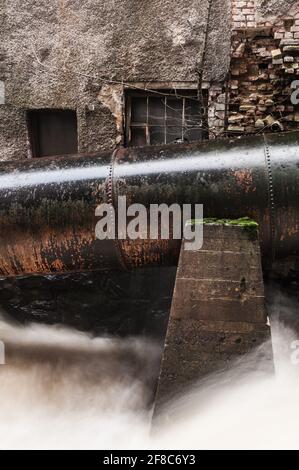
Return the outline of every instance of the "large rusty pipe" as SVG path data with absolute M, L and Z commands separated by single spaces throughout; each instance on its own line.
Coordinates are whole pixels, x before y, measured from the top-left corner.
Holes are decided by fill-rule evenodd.
M 262 252 L 265 260 L 281 259 L 299 256 L 299 132 L 253 136 L 231 141 L 227 139 L 216 141 L 155 147 L 120 149 L 116 151 L 84 156 L 72 156 L 9 162 L 0 164 L 0 276 L 57 273 L 74 271 L 128 269 L 149 264 L 177 264 L 180 246 L 178 240 L 97 240 L 95 234 L 96 218 L 95 207 L 104 202 L 116 203 L 117 196 L 126 196 L 128 203 L 140 203 L 148 207 L 153 203 L 204 204 L 204 217 L 239 218 L 247 215 L 259 222 Z

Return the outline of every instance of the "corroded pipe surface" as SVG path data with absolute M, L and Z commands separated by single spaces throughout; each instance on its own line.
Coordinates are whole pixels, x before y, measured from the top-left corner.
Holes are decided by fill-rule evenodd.
M 228 140 L 154 147 L 119 149 L 112 154 L 108 152 L 95 155 L 48 158 L 4 163 L 0 165 L 0 276 L 55 273 L 73 271 L 129 269 L 150 264 L 176 264 L 179 256 L 180 243 L 176 240 L 96 240 L 95 227 L 98 220 L 95 214 L 95 207 L 104 202 L 116 203 L 118 196 L 126 196 L 128 204 L 139 203 L 149 208 L 150 204 L 204 204 L 204 217 L 233 218 L 248 216 L 259 222 L 263 257 L 267 261 L 299 256 L 299 133 L 252 136 L 232 141 Z

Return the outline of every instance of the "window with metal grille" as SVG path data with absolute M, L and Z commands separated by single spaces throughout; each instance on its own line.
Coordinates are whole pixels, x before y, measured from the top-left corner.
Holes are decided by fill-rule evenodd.
M 61 155 L 73 154 L 77 153 L 78 149 L 77 120 L 76 112 L 71 110 L 33 110 L 27 112 L 28 129 L 31 146 L 31 152 L 33 157 L 39 157 Z
M 126 144 L 129 146 L 135 146 L 154 145 L 195 141 L 206 138 L 207 130 L 202 120 L 201 107 L 197 96 L 197 92 L 181 91 L 178 95 L 172 91 L 164 91 L 160 94 L 152 93 L 142 93 L 128 92 L 126 98 Z

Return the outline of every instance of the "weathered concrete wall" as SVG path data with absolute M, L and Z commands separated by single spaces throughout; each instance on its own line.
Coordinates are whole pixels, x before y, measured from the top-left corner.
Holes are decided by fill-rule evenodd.
M 229 63 L 230 0 L 212 0 L 212 10 L 209 16 L 209 0 L 187 0 L 182 3 L 175 0 L 83 0 L 67 0 L 37 1 L 6 0 L 5 12 L 4 45 L 6 52 L 6 106 L 1 108 L 1 126 L 0 131 L 1 159 L 22 158 L 27 156 L 28 150 L 24 110 L 30 108 L 68 108 L 77 110 L 79 126 L 79 151 L 91 151 L 114 147 L 122 125 L 112 113 L 116 102 L 122 101 L 122 83 L 141 82 L 196 82 L 198 78 L 197 72 L 201 64 L 208 19 L 210 20 L 206 78 L 218 80 L 226 75 Z M 101 102 L 101 86 L 110 85 L 109 93 L 116 95 L 111 107 L 104 98 Z
M 176 279 L 156 399 L 156 415 L 162 408 L 165 403 L 199 380 L 217 371 L 225 370 L 232 366 L 237 359 L 241 360 L 243 356 L 260 346 L 260 361 L 255 362 L 254 367 L 272 371 L 273 365 L 272 348 L 270 342 L 270 328 L 267 324 L 260 250 L 257 231 L 252 232 L 241 226 L 219 225 L 204 225 L 204 241 L 202 251 L 186 251 L 183 241 Z

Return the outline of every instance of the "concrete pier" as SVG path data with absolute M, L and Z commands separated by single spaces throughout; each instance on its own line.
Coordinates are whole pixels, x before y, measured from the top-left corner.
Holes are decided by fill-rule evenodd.
M 265 303 L 263 278 L 257 226 L 244 224 L 238 225 L 212 223 L 204 226 L 204 244 L 200 251 L 185 251 L 183 240 L 177 273 L 169 321 L 156 398 L 155 416 L 163 408 L 163 404 L 202 378 L 214 372 L 229 368 L 232 362 L 261 345 L 271 338 L 270 328 L 268 324 Z M 271 341 L 261 348 L 261 362 L 265 361 L 272 368 L 272 352 Z

